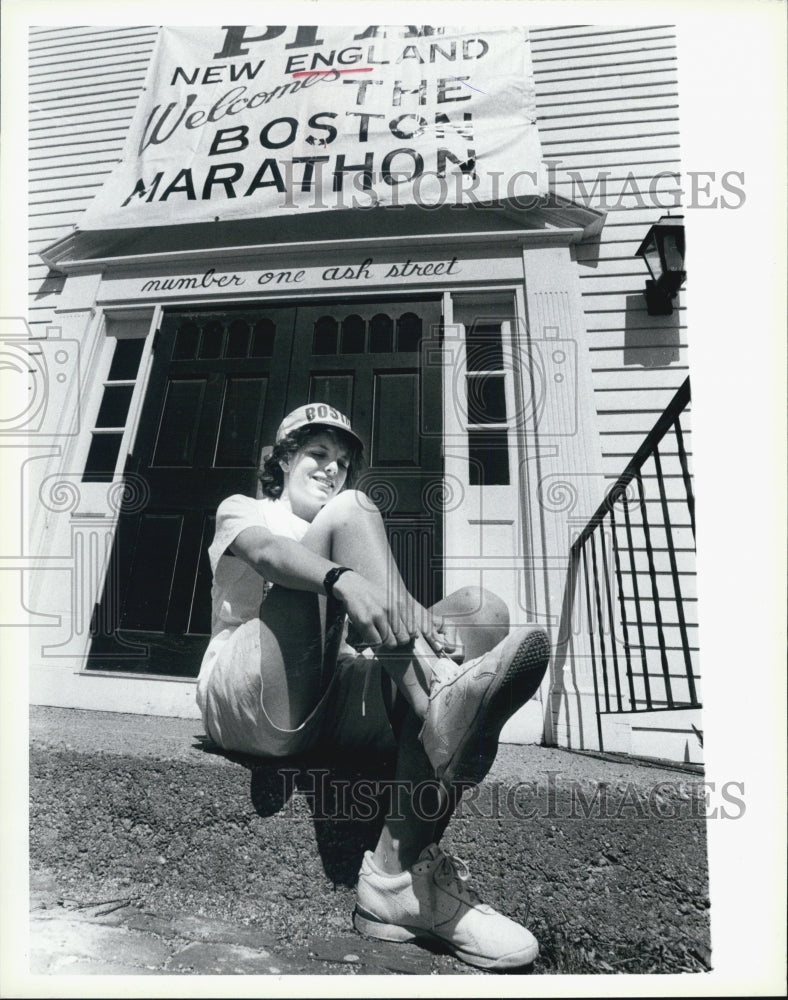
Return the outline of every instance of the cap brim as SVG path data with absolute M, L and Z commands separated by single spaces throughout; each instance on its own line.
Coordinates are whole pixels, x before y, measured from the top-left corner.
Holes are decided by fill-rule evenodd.
M 364 444 L 360 437 L 351 429 L 330 423 L 324 423 L 318 420 L 308 425 L 311 427 L 319 427 L 349 436 L 358 444 L 359 447 L 363 452 Z

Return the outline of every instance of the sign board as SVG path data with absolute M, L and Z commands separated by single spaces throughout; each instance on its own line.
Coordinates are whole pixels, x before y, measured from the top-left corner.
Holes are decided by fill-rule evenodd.
M 218 296 L 255 296 L 261 293 L 291 296 L 309 292 L 331 293 L 335 291 L 376 292 L 402 287 L 429 287 L 449 281 L 455 286 L 474 281 L 522 281 L 522 257 L 478 259 L 454 256 L 437 259 L 377 259 L 371 256 L 350 260 L 341 264 L 325 262 L 319 266 L 306 265 L 229 269 L 219 258 L 198 272 L 174 271 L 169 273 L 141 274 L 136 277 L 104 277 L 97 301 L 102 304 L 121 301 L 154 301 L 211 298 Z
M 379 27 L 223 27 L 162 27 L 121 160 L 79 223 L 82 231 L 256 218 L 285 211 L 293 213 L 390 206 L 490 203 L 511 200 L 532 208 L 548 190 L 535 121 L 533 82 L 527 34 L 523 28 Z

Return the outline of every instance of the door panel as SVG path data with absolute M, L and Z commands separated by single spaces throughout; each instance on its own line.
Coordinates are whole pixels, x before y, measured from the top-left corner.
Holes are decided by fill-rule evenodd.
M 231 493 L 257 494 L 256 469 L 263 444 L 270 444 L 284 414 L 308 401 L 326 401 L 348 415 L 367 447 L 368 464 L 360 485 L 380 505 L 394 553 L 408 587 L 426 605 L 441 597 L 441 519 L 428 500 L 441 494 L 442 462 L 440 447 L 440 368 L 421 366 L 422 341 L 438 337 L 441 304 L 437 299 L 321 305 L 166 313 L 159 336 L 135 445 L 125 468 L 146 480 L 150 496 L 144 510 L 120 516 L 104 592 L 94 614 L 88 668 L 176 676 L 196 676 L 210 630 L 210 570 L 207 555 L 219 502 Z
M 259 456 L 259 435 L 265 406 L 268 382 L 268 377 L 238 377 L 230 376 L 226 380 L 214 467 L 245 468 L 255 465 Z
M 152 467 L 168 467 L 179 466 L 188 468 L 193 465 L 198 433 L 206 391 L 207 379 L 173 379 L 168 383 L 161 420 L 157 435 L 152 462 Z
M 387 527 L 388 536 L 407 586 L 421 602 L 429 606 L 441 597 L 442 522 L 439 507 L 424 500 L 439 496 L 442 479 L 440 365 L 422 365 L 422 355 L 429 341 L 433 346 L 440 334 L 441 311 L 439 298 L 317 304 L 298 309 L 293 354 L 300 364 L 291 371 L 288 384 L 287 411 L 307 402 L 322 401 L 336 406 L 350 417 L 354 428 L 364 442 L 368 465 L 359 484 L 378 505 Z
M 125 604 L 124 626 L 129 630 L 166 631 L 166 621 L 171 609 L 171 599 L 184 521 L 183 514 L 146 514 L 137 519 L 137 536 L 130 568 Z
M 376 371 L 373 400 L 373 431 L 370 449 L 370 463 L 376 467 L 420 467 L 419 407 L 419 376 L 417 372 L 401 373 Z M 396 433 L 391 432 L 396 427 Z
M 344 414 L 349 416 L 353 410 L 353 388 L 354 378 L 353 374 L 344 374 L 330 375 L 322 374 L 310 375 L 308 401 L 320 401 L 331 405 Z

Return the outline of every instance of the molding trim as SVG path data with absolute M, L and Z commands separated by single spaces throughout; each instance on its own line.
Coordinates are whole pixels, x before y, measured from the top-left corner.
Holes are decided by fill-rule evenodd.
M 340 249 L 358 252 L 383 246 L 387 249 L 436 246 L 444 254 L 448 247 L 489 246 L 510 246 L 514 249 L 530 246 L 562 246 L 598 238 L 607 214 L 580 206 L 551 195 L 547 204 L 526 211 L 507 208 L 499 219 L 502 223 L 513 222 L 513 228 L 463 232 L 437 231 L 415 234 L 393 234 L 317 240 L 280 241 L 250 244 L 241 242 L 228 246 L 217 245 L 129 255 L 111 253 L 110 247 L 120 239 L 126 245 L 135 232 L 148 236 L 151 230 L 126 230 L 87 232 L 76 230 L 41 251 L 39 257 L 53 270 L 66 274 L 89 273 L 102 268 L 141 265 L 154 266 L 213 259 L 220 255 L 229 261 L 252 257 L 256 259 L 311 252 L 329 251 L 334 254 Z

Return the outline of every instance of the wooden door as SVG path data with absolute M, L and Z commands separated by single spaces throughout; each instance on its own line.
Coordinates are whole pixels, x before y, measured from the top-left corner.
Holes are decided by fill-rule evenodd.
M 231 493 L 256 494 L 256 472 L 262 445 L 271 443 L 283 415 L 306 401 L 326 401 L 345 412 L 366 444 L 369 464 L 360 484 L 380 506 L 401 571 L 410 589 L 426 605 L 440 598 L 442 527 L 436 501 L 442 480 L 440 366 L 420 364 L 429 340 L 439 337 L 440 301 L 369 303 L 347 307 L 328 305 L 166 313 L 157 338 L 153 366 L 134 448 L 125 468 L 146 480 L 150 494 L 143 509 L 120 516 L 104 592 L 94 612 L 88 669 L 196 677 L 210 630 L 211 575 L 207 557 L 217 505 Z

